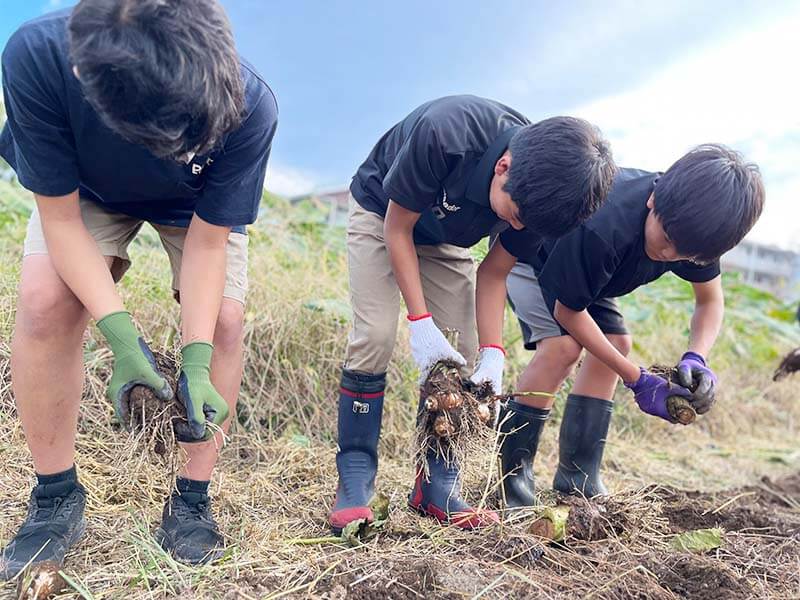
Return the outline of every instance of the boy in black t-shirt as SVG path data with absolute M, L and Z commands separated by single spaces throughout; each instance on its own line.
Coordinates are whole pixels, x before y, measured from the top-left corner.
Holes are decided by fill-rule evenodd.
M 516 390 L 556 393 L 586 348 L 587 352 L 567 400 L 560 431 L 560 456 L 553 487 L 561 493 L 579 493 L 589 497 L 607 493 L 600 477 L 600 465 L 613 407 L 612 400 L 618 376 L 633 393 L 641 410 L 672 422 L 665 401 L 671 395 L 688 396 L 699 414 L 707 412 L 713 404 L 717 379 L 705 361 L 721 327 L 724 307 L 718 258 L 742 239 L 759 218 L 765 198 L 759 169 L 725 146 L 703 145 L 689 152 L 663 174 L 621 168 L 605 204 L 591 219 L 559 240 L 545 242 L 534 261 L 517 263 L 508 280 L 509 297 L 522 326 L 527 347 L 537 351 L 520 378 Z M 680 359 L 678 370 L 681 386 L 671 385 L 625 358 L 633 344 L 615 300 L 669 271 L 692 283 L 696 300 L 687 352 Z M 510 508 L 534 504 L 533 462 L 541 431 L 554 401 L 547 397 L 518 397 L 508 402 L 499 427 L 505 434 L 501 450 L 504 496 Z
M 353 322 L 339 388 L 337 469 L 339 480 L 329 522 L 336 532 L 355 520 L 372 520 L 373 514 L 368 505 L 374 489 L 387 367 L 395 345 L 401 297 L 406 301 L 411 351 L 423 380 L 436 361 L 448 359 L 462 365 L 475 382 L 489 381 L 499 393 L 504 359 L 500 336 L 506 296 L 506 277 L 517 260 L 534 257 L 543 236 L 560 236 L 586 219 L 604 200 L 616 170 L 606 143 L 593 125 L 579 119 L 558 116 L 533 124 L 520 113 L 493 100 L 467 95 L 438 98 L 415 109 L 380 138 L 353 178 L 347 241 Z M 465 529 L 494 523 L 498 517 L 490 511 L 473 509 L 460 495 L 460 470 L 429 452 L 426 467 L 415 465 L 415 482 L 408 504 L 418 511 Z M 499 234 L 497 242 L 476 273 L 469 248 L 491 234 Z M 451 346 L 439 328 L 453 328 L 461 332 L 457 349 Z M 486 338 L 475 338 L 476 294 L 479 321 L 484 321 Z M 476 370 L 466 370 L 478 354 Z

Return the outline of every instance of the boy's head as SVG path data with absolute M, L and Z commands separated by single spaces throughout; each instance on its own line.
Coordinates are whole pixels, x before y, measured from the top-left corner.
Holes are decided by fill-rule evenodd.
M 217 0 L 81 0 L 73 10 L 69 24 L 70 55 L 85 96 L 107 126 L 130 142 L 146 147 L 156 157 L 181 159 L 210 151 L 221 137 L 239 125 L 244 104 L 240 64 L 227 17 Z
M 673 164 L 658 181 L 647 205 L 650 211 L 645 224 L 645 248 L 650 259 L 661 261 L 690 260 L 700 263 L 713 262 L 740 242 L 761 215 L 765 197 L 765 191 L 759 168 L 753 163 L 746 162 L 739 153 L 719 144 L 707 144 L 696 147 Z
M 495 163 L 495 175 L 490 186 L 490 200 L 492 208 L 497 215 L 517 229 L 526 228 L 546 237 L 559 237 L 584 221 L 602 205 L 610 188 L 616 169 L 608 143 L 597 128 L 586 120 L 570 117 L 554 117 L 522 128 L 512 137 L 507 152 Z

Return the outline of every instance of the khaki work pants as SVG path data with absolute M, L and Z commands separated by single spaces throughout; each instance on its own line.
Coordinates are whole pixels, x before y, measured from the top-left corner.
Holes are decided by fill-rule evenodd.
M 351 196 L 347 236 L 351 306 L 353 310 L 353 325 L 350 333 L 344 369 L 371 374 L 385 373 L 395 345 L 401 304 L 401 295 L 393 273 L 383 234 L 383 217 L 362 208 Z M 425 301 L 439 329 L 455 329 L 459 331 L 458 350 L 471 366 L 477 352 L 477 338 L 475 308 L 475 265 L 469 250 L 448 244 L 416 246 Z

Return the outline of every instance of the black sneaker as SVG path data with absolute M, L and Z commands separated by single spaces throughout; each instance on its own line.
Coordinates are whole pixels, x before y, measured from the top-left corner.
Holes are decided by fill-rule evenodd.
M 49 561 L 62 565 L 67 552 L 81 537 L 85 529 L 84 511 L 86 499 L 86 490 L 78 483 L 73 490 L 64 496 L 48 497 L 37 497 L 40 486 L 36 486 L 31 494 L 27 516 L 17 533 L 3 551 L 0 561 L 0 579 L 8 580 L 16 576 L 30 561 L 32 564 Z
M 219 559 L 224 551 L 224 542 L 210 509 L 210 500 L 207 495 L 187 493 L 183 495 L 172 493 L 164 508 L 160 527 L 155 531 L 155 538 L 161 546 L 177 560 L 189 564 L 204 564 Z M 194 503 L 195 497 L 200 501 Z

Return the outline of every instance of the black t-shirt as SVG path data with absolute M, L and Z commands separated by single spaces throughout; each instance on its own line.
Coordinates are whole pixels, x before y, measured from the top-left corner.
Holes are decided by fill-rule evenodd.
M 644 226 L 649 210 L 646 205 L 660 174 L 632 169 L 620 169 L 605 204 L 585 223 L 559 239 L 545 241 L 532 264 L 545 297 L 558 300 L 564 305 L 576 311 L 583 310 L 598 299 L 622 296 L 670 271 L 688 282 L 704 282 L 712 280 L 720 274 L 719 260 L 707 265 L 698 265 L 689 261 L 659 262 L 651 260 L 645 252 Z
M 2 81 L 8 120 L 0 136 L 0 153 L 15 170 L 22 185 L 35 193 L 45 196 L 62 196 L 79 189 L 82 197 L 103 204 L 107 209 L 164 225 L 187 226 L 194 212 L 211 224 L 236 227 L 238 231 L 256 219 L 272 141 L 277 125 L 277 104 L 272 91 L 251 66 L 243 60 L 241 71 L 245 88 L 245 112 L 241 126 L 223 138 L 219 147 L 207 155 L 195 156 L 189 163 L 157 158 L 144 148 L 127 142 L 103 124 L 99 116 L 85 99 L 69 58 L 67 26 L 71 8 L 42 16 L 23 25 L 9 39 L 2 56 Z
M 492 211 L 489 202 L 489 189 L 496 161 L 503 155 L 513 134 L 521 127 L 531 123 L 528 119 L 516 111 L 495 101 L 469 95 L 443 97 L 422 105 L 393 127 L 380 139 L 354 176 L 350 189 L 355 200 L 365 209 L 384 217 L 390 199 L 407 209 L 423 214 L 414 229 L 414 240 L 418 245 L 446 243 L 470 248 L 487 235 L 498 234 L 505 249 L 521 259 L 532 258 L 541 241 L 541 237 L 527 230 L 515 231 Z

